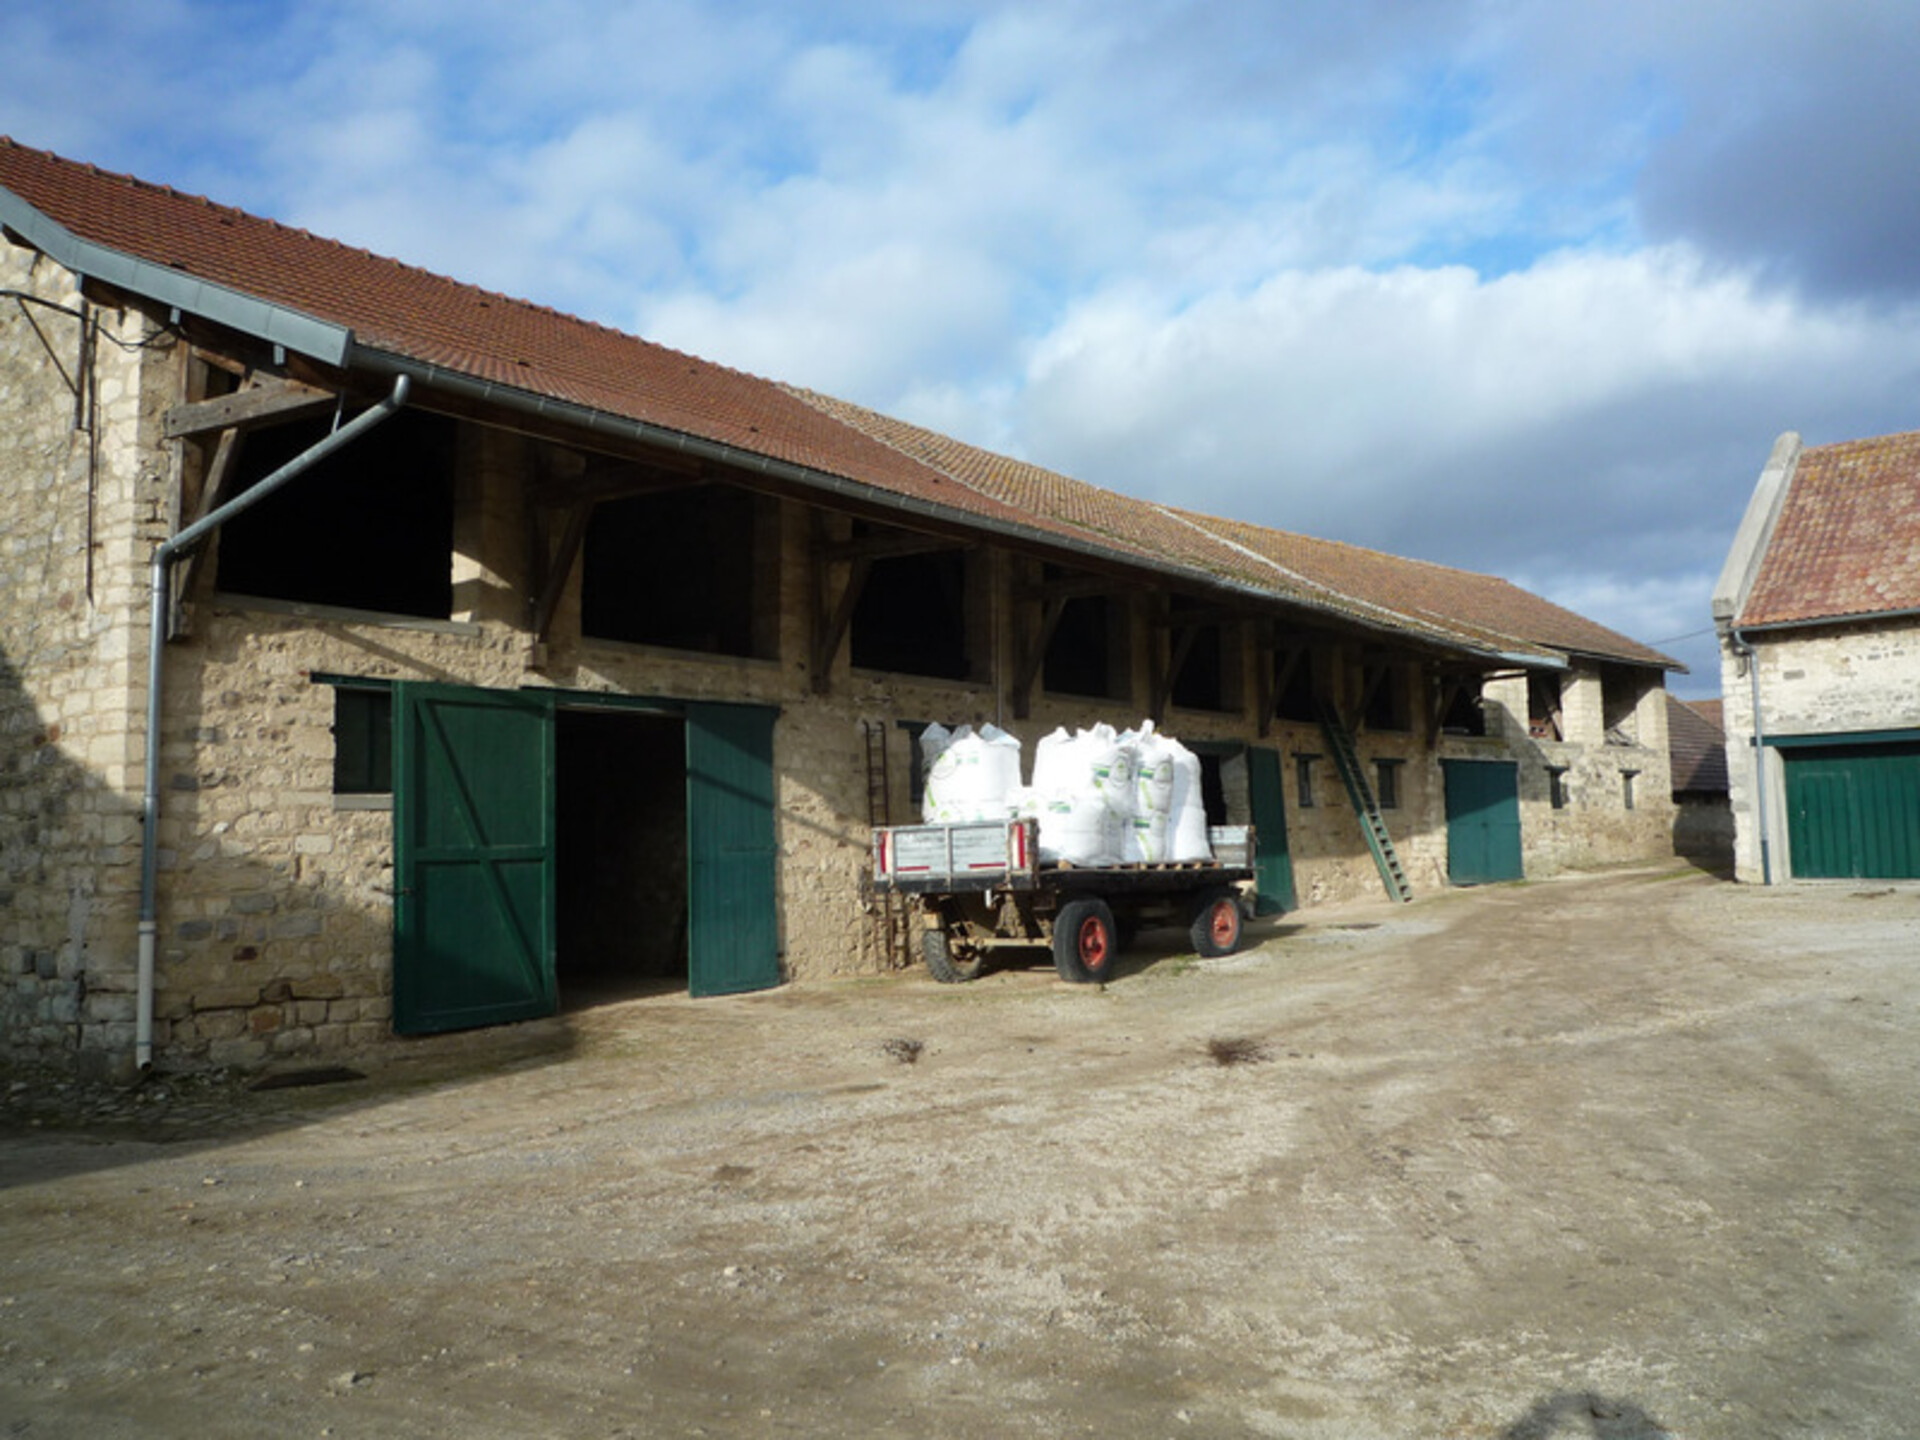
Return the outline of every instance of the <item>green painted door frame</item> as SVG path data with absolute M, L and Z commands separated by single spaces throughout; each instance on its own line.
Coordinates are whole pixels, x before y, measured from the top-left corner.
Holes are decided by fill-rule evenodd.
M 1256 833 L 1256 915 L 1274 915 L 1298 908 L 1289 848 L 1280 758 L 1275 750 L 1251 745 L 1247 750 L 1250 813 Z
M 549 1015 L 557 1008 L 554 907 L 555 883 L 554 729 L 551 697 L 537 692 L 493 691 L 402 681 L 394 686 L 394 844 L 395 850 L 394 1029 L 403 1034 L 420 1034 L 497 1024 Z
M 1448 877 L 1451 884 L 1463 886 L 1523 879 L 1524 873 L 1516 761 L 1441 760 L 1448 834 Z

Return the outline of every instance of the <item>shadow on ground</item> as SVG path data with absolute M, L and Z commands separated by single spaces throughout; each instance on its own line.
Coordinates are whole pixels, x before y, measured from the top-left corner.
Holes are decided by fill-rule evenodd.
M 1539 1400 L 1526 1414 L 1500 1432 L 1500 1440 L 1670 1440 L 1671 1433 L 1641 1407 L 1633 1403 L 1586 1392 L 1556 1394 Z

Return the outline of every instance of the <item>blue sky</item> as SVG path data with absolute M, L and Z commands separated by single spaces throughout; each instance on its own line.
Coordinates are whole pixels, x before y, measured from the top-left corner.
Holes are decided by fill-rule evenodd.
M 1228 3 L 906 0 L 901 3 L 214 3 L 204 0 L 13 4 L 0 57 L 0 130 L 19 141 L 182 188 L 754 371 L 825 390 L 1112 488 L 1508 577 L 1688 661 L 1680 694 L 1716 691 L 1707 596 L 1760 466 L 1783 429 L 1818 443 L 1920 427 L 1920 26 L 1911 5 L 1829 3 Z

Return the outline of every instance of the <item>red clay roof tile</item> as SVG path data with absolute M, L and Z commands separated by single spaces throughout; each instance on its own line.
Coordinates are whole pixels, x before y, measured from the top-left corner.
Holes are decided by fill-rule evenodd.
M 1920 609 L 1920 431 L 1808 448 L 1799 456 L 1771 538 L 1738 623 L 1747 626 L 1801 623 Z

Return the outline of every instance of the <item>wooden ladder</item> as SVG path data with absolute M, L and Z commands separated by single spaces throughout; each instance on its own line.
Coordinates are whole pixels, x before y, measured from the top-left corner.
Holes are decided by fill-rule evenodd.
M 876 948 L 884 963 L 896 968 L 905 968 L 912 963 L 908 945 L 908 912 L 904 897 L 890 887 L 877 892 L 874 914 Z M 887 726 L 884 721 L 862 721 L 866 750 L 868 817 L 870 828 L 892 823 L 890 787 L 886 749 Z
M 1351 736 L 1344 722 L 1331 704 L 1323 701 L 1319 705 L 1320 724 L 1389 897 L 1401 902 L 1411 901 L 1412 892 L 1375 796 L 1362 768 Z

